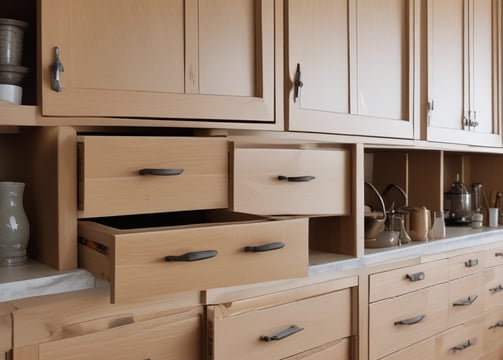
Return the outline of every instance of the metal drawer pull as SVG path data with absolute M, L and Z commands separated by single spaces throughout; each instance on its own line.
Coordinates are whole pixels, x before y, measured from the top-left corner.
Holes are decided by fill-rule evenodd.
M 453 306 L 467 306 L 473 304 L 478 297 L 477 295 L 472 295 L 474 296 L 469 296 L 465 299 L 459 300 L 453 303 Z
M 503 257 L 503 252 L 496 252 L 495 255 L 495 257 Z
M 177 168 L 164 168 L 166 169 L 160 168 L 146 168 L 138 171 L 140 175 L 151 175 L 166 176 L 181 175 L 184 170 L 185 169 Z
M 287 328 L 283 330 L 282 330 L 275 334 L 270 336 L 266 336 L 266 335 L 261 336 L 260 340 L 267 342 L 275 340 L 281 340 L 289 336 L 304 330 L 304 328 L 301 328 L 295 325 L 292 325 Z
M 54 61 L 51 65 L 51 83 L 52 89 L 60 93 L 63 89 L 61 78 L 61 74 L 64 70 L 64 69 L 63 65 L 60 59 L 60 54 L 59 49 L 58 47 L 54 47 Z
M 394 325 L 412 325 L 417 324 L 423 320 L 426 316 L 427 315 L 420 315 L 415 317 L 403 320 L 397 321 L 394 322 Z
M 503 286 L 500 284 L 499 286 L 492 288 L 491 288 L 488 290 L 492 293 L 497 293 L 503 290 Z
M 419 272 L 417 273 L 411 274 L 407 274 L 405 278 L 412 282 L 424 280 L 425 278 L 425 273 L 423 272 Z
M 478 265 L 478 259 L 471 259 L 467 261 L 466 260 L 465 265 L 467 267 L 473 267 Z
M 178 256 L 171 255 L 164 258 L 166 262 L 187 262 L 203 260 L 211 258 L 216 256 L 218 252 L 215 250 L 204 250 L 206 251 L 201 251 L 191 252 Z
M 307 182 L 315 179 L 315 177 L 313 176 L 301 176 L 289 177 L 281 175 L 278 175 L 277 179 L 280 180 L 285 180 L 291 182 Z
M 460 351 L 465 349 L 476 344 L 477 343 L 477 339 L 475 338 L 471 339 L 470 339 L 466 342 L 462 344 L 457 345 L 451 348 L 453 350 L 458 350 Z
M 488 328 L 489 329 L 497 328 L 499 327 L 503 327 L 503 321 L 498 321 L 498 322 Z
M 254 252 L 252 253 L 259 252 L 264 252 L 268 251 L 277 250 L 282 248 L 286 245 L 282 242 L 274 242 L 272 243 L 266 244 L 258 246 L 246 246 L 244 249 L 245 252 Z

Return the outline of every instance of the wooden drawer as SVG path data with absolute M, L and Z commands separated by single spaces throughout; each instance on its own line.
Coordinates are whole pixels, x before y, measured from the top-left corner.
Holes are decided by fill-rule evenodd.
M 460 255 L 448 259 L 449 273 L 449 279 L 455 279 L 481 271 L 484 267 L 485 258 L 485 254 L 483 251 Z
M 259 359 L 282 359 L 351 335 L 351 289 L 345 289 L 285 304 L 257 309 L 229 316 L 225 306 L 208 306 L 209 336 L 209 360 L 226 359 L 254 360 Z M 284 338 L 282 334 L 291 334 Z
M 223 138 L 173 137 L 91 136 L 81 136 L 78 143 L 79 217 L 94 217 L 203 209 L 228 208 L 228 142 Z M 140 170 L 146 170 L 147 174 L 141 175 Z M 174 174 L 168 176 L 161 174 Z
M 199 314 L 193 314 L 189 313 L 143 321 L 81 336 L 73 337 L 45 343 L 39 344 L 39 360 L 84 360 L 107 359 L 171 359 L 198 360 L 202 358 L 201 318 Z
M 289 278 L 307 276 L 308 266 L 308 218 L 298 218 L 271 220 L 257 216 L 213 210 L 162 214 L 143 216 L 139 215 L 113 218 L 103 218 L 99 222 L 79 221 L 79 265 L 92 272 L 95 276 L 111 281 L 113 303 L 135 298 L 180 291 L 194 290 Z
M 484 290 L 485 294 L 484 295 L 485 310 L 489 310 L 495 307 L 503 304 L 503 266 L 499 266 L 491 268 L 484 270 L 484 283 L 485 281 Z
M 351 360 L 351 339 L 347 338 L 327 344 L 321 346 L 293 356 L 283 359 L 286 360 Z
M 350 214 L 351 185 L 350 180 L 350 150 L 341 148 L 326 150 L 321 150 L 236 148 L 233 152 L 232 169 L 233 176 L 232 187 L 232 209 L 236 211 L 260 214 L 323 214 L 346 215 Z
M 445 329 L 447 324 L 447 300 L 448 284 L 441 284 L 394 298 L 384 300 L 370 304 L 369 309 L 369 353 L 370 359 L 377 359 L 415 343 Z
M 441 334 L 436 337 L 436 359 L 442 359 L 471 360 L 478 359 L 483 353 L 483 332 L 481 319 L 477 319 L 455 327 Z
M 486 267 L 490 267 L 499 265 L 503 265 L 503 244 L 496 247 L 489 249 L 485 251 L 485 265 Z
M 447 268 L 448 270 L 447 261 L 446 259 L 436 261 L 397 269 L 370 275 L 369 283 L 370 289 L 369 297 L 372 302 L 403 294 L 421 289 L 444 282 L 448 281 Z
M 436 338 L 432 337 L 425 340 L 394 353 L 383 358 L 380 360 L 405 360 L 403 359 L 412 360 L 435 360 L 435 339 Z
M 480 272 L 475 274 L 458 279 L 449 282 L 449 301 L 448 322 L 449 326 L 456 325 L 482 315 L 484 308 L 484 277 L 482 272 Z
M 483 319 L 484 339 L 484 352 L 489 353 L 499 349 L 503 349 L 503 305 L 490 311 L 485 314 Z

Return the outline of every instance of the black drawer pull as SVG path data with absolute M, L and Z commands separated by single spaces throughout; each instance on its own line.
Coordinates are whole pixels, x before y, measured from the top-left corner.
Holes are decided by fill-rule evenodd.
M 259 252 L 263 252 L 277 250 L 282 248 L 286 245 L 285 244 L 281 242 L 275 242 L 271 243 L 258 246 L 246 246 L 244 249 L 245 252 L 254 252 L 252 253 Z
M 473 267 L 478 265 L 478 259 L 469 259 L 469 260 L 465 262 L 465 266 L 468 267 Z
M 502 286 L 501 284 L 496 287 L 492 288 L 489 289 L 490 292 L 494 294 L 495 293 L 497 293 L 503 291 L 503 284 Z
M 466 342 L 455 346 L 450 349 L 459 351 L 463 350 L 467 348 L 476 344 L 477 343 L 477 339 L 475 338 L 471 339 L 470 339 Z
M 503 327 L 503 321 L 498 321 L 498 322 L 488 328 L 489 329 L 497 328 L 499 327 Z
M 285 329 L 278 332 L 277 333 L 270 336 L 263 335 L 260 339 L 263 341 L 267 342 L 275 340 L 281 340 L 289 336 L 304 330 L 304 329 L 299 327 L 295 325 L 291 325 Z
M 503 252 L 496 252 L 495 255 L 495 257 L 503 257 Z
M 140 175 L 149 175 L 166 176 L 170 176 L 179 175 L 183 173 L 184 169 L 180 168 L 145 168 L 138 171 Z
M 171 255 L 164 258 L 166 262 L 185 262 L 198 261 L 208 259 L 216 256 L 218 251 L 214 250 L 204 250 L 206 251 L 201 251 L 191 252 L 178 256 Z
M 278 175 L 277 179 L 280 180 L 285 180 L 291 182 L 307 182 L 315 179 L 315 177 L 313 176 L 299 176 L 289 177 L 281 175 Z
M 467 306 L 473 304 L 478 297 L 477 295 L 472 295 L 474 296 L 468 296 L 467 298 L 459 300 L 453 303 L 453 306 Z
M 417 273 L 411 274 L 407 274 L 405 278 L 412 282 L 424 280 L 425 278 L 425 273 L 423 272 L 419 272 Z
M 412 325 L 417 324 L 423 320 L 426 316 L 427 315 L 420 315 L 415 317 L 394 322 L 394 325 Z

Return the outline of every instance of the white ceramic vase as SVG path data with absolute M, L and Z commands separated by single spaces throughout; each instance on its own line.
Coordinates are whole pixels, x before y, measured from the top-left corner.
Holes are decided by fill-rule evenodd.
M 27 261 L 26 249 L 29 239 L 29 223 L 23 205 L 23 197 L 25 184 L 18 182 L 0 182 L 0 266 L 10 266 L 23 264 Z

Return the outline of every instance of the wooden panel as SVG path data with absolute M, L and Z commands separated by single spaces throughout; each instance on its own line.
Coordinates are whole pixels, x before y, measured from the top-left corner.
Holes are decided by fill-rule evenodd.
M 289 220 L 248 223 L 239 223 L 216 226 L 181 227 L 172 229 L 166 227 L 118 231 L 112 228 L 89 222 L 79 222 L 79 234 L 82 238 L 103 243 L 103 234 L 111 234 L 114 242 L 105 246 L 109 248 L 108 256 L 111 269 L 105 273 L 112 274 L 112 302 L 119 302 L 150 295 L 168 293 L 187 290 L 196 290 L 288 278 L 306 276 L 308 263 L 307 244 L 308 239 L 307 218 Z M 170 255 L 179 256 L 187 253 L 207 250 L 217 250 L 217 256 L 202 261 L 188 262 L 165 262 L 164 257 Z M 245 252 L 244 247 L 265 245 L 274 242 L 282 242 L 286 246 L 275 251 L 257 252 Z
M 484 280 L 483 273 L 481 272 L 449 282 L 449 300 L 448 321 L 450 326 L 460 324 L 460 323 L 476 317 L 482 314 L 484 307 Z
M 425 288 L 434 285 L 448 281 L 447 268 L 447 260 L 440 260 L 432 262 L 406 267 L 370 275 L 369 300 L 372 302 Z M 417 275 L 419 279 L 414 281 Z M 421 276 L 424 279 L 420 280 Z
M 351 301 L 350 290 L 347 289 L 275 307 L 268 307 L 251 311 L 234 316 L 226 317 L 224 307 L 209 307 L 209 314 L 212 343 L 211 359 L 280 359 L 324 344 L 351 335 Z M 294 324 L 303 330 L 285 338 L 280 341 L 260 341 L 262 336 L 269 336 Z M 233 341 L 227 341 L 231 337 Z
M 482 250 L 478 252 L 475 252 L 452 257 L 448 259 L 449 273 L 449 280 L 454 279 L 476 273 L 484 268 L 485 254 Z
M 15 310 L 14 304 L 9 302 L 2 302 L 0 305 L 0 355 L 4 352 L 8 352 L 12 347 L 12 323 L 11 312 Z
M 484 342 L 484 351 L 487 353 L 498 349 L 503 350 L 503 307 L 500 306 L 485 314 L 483 318 L 483 326 L 484 332 L 483 336 Z
M 483 338 L 482 321 L 479 319 L 472 321 L 451 329 L 436 337 L 436 359 L 462 359 L 469 360 L 478 359 L 483 351 Z M 457 350 L 453 348 L 457 346 L 462 347 L 462 350 Z
M 155 137 L 112 137 L 88 136 L 82 138 L 82 152 L 79 167 L 80 217 L 106 216 L 124 214 L 132 214 L 227 207 L 227 171 L 227 141 L 222 138 L 177 138 Z M 184 170 L 180 175 L 170 176 L 139 175 L 138 171 L 145 168 L 164 169 L 179 168 Z
M 237 211 L 261 214 L 328 214 L 347 215 L 351 212 L 350 205 L 351 190 L 350 175 L 351 153 L 346 149 L 323 150 L 267 149 L 248 149 L 240 148 L 233 151 L 233 158 L 232 209 Z M 277 179 L 279 175 L 287 177 L 313 176 L 312 180 L 297 182 Z
M 295 355 L 284 359 L 285 360 L 350 360 L 351 358 L 350 347 L 351 349 L 351 340 L 346 338 L 335 342 L 329 343 L 314 349 L 309 350 L 300 354 Z
M 432 337 L 413 345 L 409 346 L 404 349 L 381 359 L 383 360 L 401 360 L 405 359 L 412 360 L 435 360 L 435 339 L 436 338 Z
M 385 300 L 370 304 L 369 325 L 369 351 L 370 359 L 376 359 L 405 347 L 421 340 L 425 339 L 432 334 L 444 330 L 447 324 L 447 284 L 436 285 L 413 293 Z M 411 325 L 401 324 L 397 322 L 413 319 L 420 322 Z
M 484 293 L 485 310 L 489 310 L 496 306 L 503 304 L 503 266 L 496 267 L 490 268 L 484 271 L 485 284 L 484 289 L 485 295 Z

